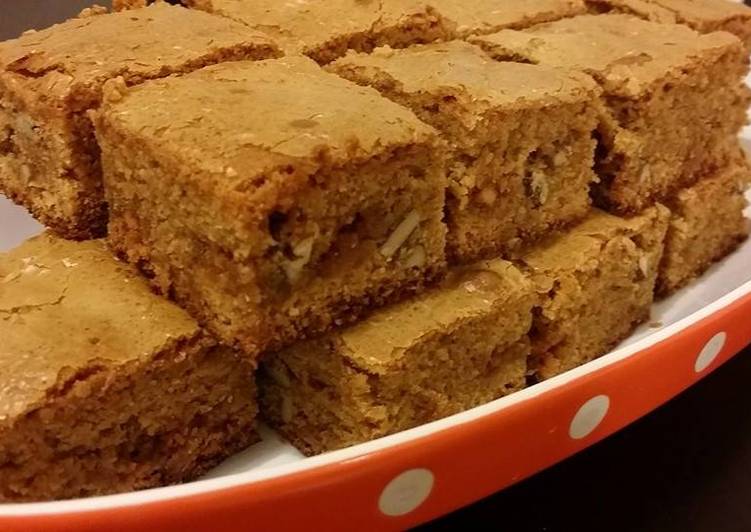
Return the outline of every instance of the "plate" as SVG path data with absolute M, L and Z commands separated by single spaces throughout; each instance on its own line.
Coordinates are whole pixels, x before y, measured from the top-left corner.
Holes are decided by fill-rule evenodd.
M 751 343 L 751 240 L 695 283 L 655 306 L 651 325 L 645 325 L 610 354 L 550 380 L 469 411 L 381 439 L 307 459 L 268 429 L 262 428 L 263 441 L 219 466 L 202 479 L 182 485 L 111 496 L 55 502 L 0 505 L 0 531 L 168 530 L 309 529 L 312 522 L 322 530 L 403 529 L 435 518 L 500 490 L 566 458 L 631 423 L 689 387 Z M 9 249 L 42 229 L 27 213 L 0 196 L 0 250 Z

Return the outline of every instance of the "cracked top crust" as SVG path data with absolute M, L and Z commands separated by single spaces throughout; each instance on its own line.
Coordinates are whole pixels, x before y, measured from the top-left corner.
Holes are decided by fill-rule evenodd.
M 408 30 L 414 20 L 427 21 L 434 26 L 443 26 L 449 36 L 479 32 L 497 31 L 503 28 L 519 27 L 581 13 L 585 10 L 582 0 L 477 0 L 473 1 L 453 0 L 306 0 L 290 1 L 268 0 L 192 0 L 195 5 L 243 22 L 272 36 L 289 52 L 305 52 L 345 36 L 367 35 L 400 29 Z M 414 35 L 414 42 L 420 42 L 420 36 Z
M 264 184 L 258 176 L 271 171 L 283 172 L 288 188 L 295 180 L 294 171 L 301 168 L 309 173 L 324 165 L 342 164 L 388 152 L 396 147 L 437 142 L 437 132 L 421 122 L 409 111 L 383 98 L 373 89 L 361 87 L 320 69 L 312 60 L 301 56 L 257 62 L 235 62 L 209 67 L 187 75 L 160 80 L 129 89 L 101 107 L 96 119 L 98 128 L 108 128 L 146 140 L 153 150 L 176 157 L 184 168 L 199 169 L 217 175 L 214 187 L 227 187 L 231 190 L 252 190 Z
M 395 26 L 414 16 L 427 15 L 427 6 L 422 0 L 308 0 L 290 1 L 268 0 L 210 0 L 196 3 L 201 7 L 244 23 L 273 37 L 287 51 L 293 53 L 322 45 L 339 36 L 379 31 L 386 27 Z
M 457 33 L 462 36 L 492 32 L 507 28 L 511 29 L 522 28 L 535 24 L 572 16 L 586 11 L 582 0 L 471 0 L 426 0 L 426 2 L 445 18 L 452 21 L 456 26 Z
M 592 98 L 592 92 L 599 90 L 591 78 L 581 73 L 564 71 L 549 67 L 510 62 L 499 62 L 493 60 L 477 47 L 462 41 L 452 41 L 397 50 L 386 48 L 377 49 L 373 54 L 350 54 L 332 64 L 330 68 L 335 71 L 350 69 L 369 80 L 379 81 L 383 78 L 396 85 L 397 92 L 413 94 L 444 94 L 462 98 L 461 103 L 479 112 L 498 107 L 505 109 L 543 107 L 550 104 L 576 102 Z
M 633 237 L 666 225 L 670 215 L 669 210 L 660 204 L 655 206 L 632 218 L 623 218 L 611 215 L 603 211 L 596 210 L 583 222 L 564 233 L 552 235 L 523 252 L 518 259 L 536 274 L 562 272 L 587 271 L 596 265 L 603 245 L 609 241 L 620 236 Z
M 669 22 L 673 21 L 687 24 L 702 31 L 707 31 L 735 19 L 745 20 L 746 24 L 751 23 L 751 9 L 743 4 L 725 0 L 586 0 L 593 6 L 627 11 L 658 22 Z
M 468 320 L 485 317 L 502 306 L 520 313 L 531 313 L 532 301 L 532 285 L 512 263 L 501 260 L 492 260 L 465 267 L 457 271 L 447 279 L 442 288 L 434 290 L 416 298 L 378 311 L 367 319 L 337 334 L 344 347 L 344 355 L 364 371 L 378 374 L 386 372 L 392 364 L 404 356 L 408 349 L 437 334 L 446 334 Z M 527 331 L 519 331 L 517 338 L 509 338 L 509 342 L 517 340 Z
M 472 42 L 481 46 L 498 59 L 516 60 L 584 71 L 594 77 L 608 93 L 629 98 L 637 98 L 652 90 L 656 84 L 674 78 L 680 79 L 686 75 L 686 71 L 696 69 L 699 65 L 712 62 L 729 51 L 740 55 L 744 55 L 742 43 L 733 35 L 722 32 L 701 35 L 686 26 L 678 25 L 665 25 L 642 20 L 629 15 L 585 15 L 537 26 L 525 31 L 504 30 L 491 35 L 471 38 Z
M 675 23 L 677 22 L 675 13 L 665 8 L 650 0 L 585 0 L 587 5 L 593 13 L 622 13 L 631 14 L 652 21 L 662 23 Z
M 156 354 L 173 348 L 177 342 L 199 338 L 201 334 L 196 322 L 176 306 L 151 292 L 145 281 L 130 268 L 114 259 L 103 241 L 70 242 L 45 233 L 0 256 L 0 423 L 33 407 L 80 372 L 99 367 L 149 359 Z
M 121 76 L 129 83 L 194 68 L 206 62 L 208 58 L 234 54 L 244 56 L 252 52 L 263 58 L 279 56 L 278 49 L 267 36 L 225 18 L 160 2 L 144 9 L 76 18 L 43 30 L 27 32 L 19 38 L 0 43 L 0 75 L 6 84 L 21 83 L 40 97 L 65 97 L 76 88 L 95 86 L 115 76 Z

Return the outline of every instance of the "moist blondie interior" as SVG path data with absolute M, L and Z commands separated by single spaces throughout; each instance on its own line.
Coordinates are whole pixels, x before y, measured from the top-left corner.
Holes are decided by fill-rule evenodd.
M 628 220 L 596 210 L 587 220 L 567 232 L 554 235 L 520 255 L 518 263 L 532 279 L 540 296 L 530 336 L 532 342 L 531 373 L 538 379 L 547 379 L 590 361 L 606 353 L 631 333 L 636 326 L 649 318 L 660 261 L 662 257 L 669 216 L 668 210 L 659 204 Z
M 476 46 L 460 41 L 400 49 L 382 48 L 371 54 L 350 54 L 329 65 L 328 69 L 359 84 L 374 87 L 384 96 L 413 110 L 420 119 L 438 129 L 451 147 L 448 166 L 449 183 L 446 218 L 448 229 L 447 250 L 451 262 L 464 263 L 505 253 L 556 228 L 578 221 L 586 215 L 590 207 L 589 190 L 596 177 L 592 170 L 595 143 L 593 137 L 599 114 L 599 88 L 584 74 L 563 72 L 551 68 L 507 62 L 494 62 Z
M 309 455 L 344 447 L 410 428 L 487 402 L 524 387 L 530 346 L 526 334 L 530 327 L 534 298 L 530 282 L 507 262 L 497 260 L 478 264 L 452 274 L 443 286 L 414 299 L 379 311 L 359 324 L 294 346 L 264 358 L 259 377 L 259 391 L 262 413 L 270 423 L 303 452 Z
M 595 190 L 599 206 L 621 213 L 635 213 L 696 182 L 699 178 L 727 165 L 738 151 L 725 140 L 736 135 L 745 123 L 750 91 L 743 81 L 747 70 L 748 58 L 742 43 L 734 36 L 721 32 L 701 35 L 685 26 L 653 23 L 625 15 L 587 15 L 540 25 L 525 31 L 506 30 L 489 36 L 473 37 L 472 41 L 482 46 L 496 58 L 577 69 L 592 75 L 601 85 L 606 109 L 598 129 L 599 140 L 595 168 L 602 182 Z
M 40 31 L 29 31 L 17 39 L 0 43 L 0 191 L 29 210 L 42 222 L 64 237 L 82 239 L 101 236 L 105 233 L 107 214 L 102 187 L 99 152 L 87 111 L 100 105 L 102 85 L 110 78 L 121 77 L 128 86 L 175 73 L 185 73 L 217 62 L 274 57 L 280 53 L 267 37 L 233 21 L 180 7 L 160 4 L 146 9 L 124 13 L 102 14 L 89 10 L 89 16 L 73 19 Z
M 312 333 L 355 319 L 368 309 L 412 293 L 445 271 L 445 227 L 442 223 L 445 188 L 443 150 L 435 131 L 420 122 L 413 114 L 375 93 L 325 72 L 309 59 L 301 57 L 269 61 L 230 63 L 124 91 L 103 107 L 96 120 L 111 213 L 110 241 L 116 250 L 152 274 L 155 286 L 169 294 L 227 342 L 237 344 L 250 354 L 281 346 Z
M 44 234 L 0 256 L 0 480 L 0 501 L 25 501 L 59 499 L 108 494 L 178 483 L 193 479 L 229 455 L 256 441 L 255 418 L 257 410 L 252 365 L 232 350 L 219 346 L 202 332 L 188 314 L 154 294 L 136 272 L 115 260 L 102 241 L 69 242 Z
M 751 173 L 745 159 L 735 164 L 701 180 L 695 185 L 679 192 L 666 203 L 672 214 L 666 240 L 665 253 L 661 263 L 657 286 L 657 295 L 666 296 L 702 274 L 715 262 L 725 257 L 749 236 L 749 221 L 744 216 L 743 211 L 748 205 L 743 192 L 751 181 Z

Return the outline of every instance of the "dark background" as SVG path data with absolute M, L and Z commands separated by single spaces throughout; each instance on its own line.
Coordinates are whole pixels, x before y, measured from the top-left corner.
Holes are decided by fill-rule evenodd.
M 490 529 L 544 532 L 596 530 L 609 531 L 751 532 L 751 349 L 747 349 L 698 385 L 632 426 L 584 452 L 503 492 L 428 525 L 426 529 L 451 530 L 465 528 L 470 524 Z M 27 28 L 41 28 L 75 14 L 92 2 L 85 0 L 0 0 L 0 40 L 15 37 Z

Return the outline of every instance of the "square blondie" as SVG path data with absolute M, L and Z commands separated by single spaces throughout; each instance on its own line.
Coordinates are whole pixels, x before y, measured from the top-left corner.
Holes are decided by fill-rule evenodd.
M 554 235 L 520 255 L 517 263 L 532 279 L 540 298 L 530 336 L 532 342 L 531 371 L 538 379 L 547 379 L 601 356 L 629 335 L 638 324 L 648 320 L 670 214 L 664 206 L 657 205 L 632 218 L 620 218 L 597 210 L 586 220 L 567 232 Z
M 216 345 L 183 310 L 155 295 L 135 271 L 114 259 L 103 241 L 72 242 L 43 234 L 0 256 L 0 501 L 24 501 L 71 498 L 135 490 L 183 482 L 197 477 L 224 458 L 256 441 L 255 420 L 257 409 L 252 364 L 228 348 Z
M 99 152 L 87 111 L 100 105 L 103 83 L 119 75 L 130 86 L 148 79 L 191 71 L 206 65 L 224 61 L 275 57 L 281 54 L 267 37 L 236 22 L 197 11 L 160 3 L 149 8 L 126 13 L 98 14 L 98 10 L 88 10 L 89 16 L 73 19 L 40 31 L 30 31 L 16 39 L 0 43 L 0 192 L 26 207 L 40 220 L 62 236 L 79 239 L 102 236 L 106 225 L 106 206 L 102 189 Z
M 375 90 L 361 87 L 321 70 L 314 62 L 301 56 L 269 61 L 228 63 L 118 92 L 112 83 L 113 98 L 102 106 L 95 118 L 110 209 L 109 239 L 114 248 L 152 273 L 157 287 L 174 298 L 227 343 L 235 343 L 253 355 L 267 348 L 281 347 L 304 336 L 352 320 L 367 309 L 411 293 L 442 274 L 445 268 L 445 227 L 442 221 L 446 181 L 442 145 L 435 131 L 401 107 L 379 96 Z
M 530 348 L 527 333 L 531 325 L 534 296 L 531 283 L 510 263 L 495 260 L 473 265 L 450 275 L 443 286 L 414 299 L 383 309 L 356 325 L 294 346 L 264 358 L 259 373 L 259 399 L 264 417 L 302 452 L 309 455 L 352 445 L 400 431 L 480 405 L 524 387 Z
M 451 0 L 308 0 L 304 2 L 281 2 L 277 0 L 183 0 L 184 4 L 237 20 L 268 34 L 281 44 L 288 54 L 304 54 L 323 65 L 345 54 L 347 50 L 370 52 L 376 47 L 386 45 L 397 48 L 407 47 L 416 44 L 453 39 L 476 33 L 486 33 L 508 28 L 520 28 L 585 12 L 584 0 L 477 0 L 470 2 Z M 125 0 L 116 3 L 118 8 L 143 5 L 145 0 Z
M 598 133 L 599 143 L 595 169 L 603 182 L 596 188 L 598 204 L 621 213 L 635 213 L 725 166 L 737 151 L 737 143 L 731 142 L 745 123 L 750 91 L 743 82 L 749 60 L 743 45 L 735 36 L 721 32 L 702 35 L 683 25 L 657 24 L 626 15 L 586 15 L 540 25 L 525 31 L 506 30 L 492 35 L 471 38 L 498 59 L 514 60 L 574 69 L 588 73 L 600 83 L 606 108 Z
M 595 13 L 625 13 L 656 22 L 684 24 L 702 33 L 708 33 L 716 31 L 726 31 L 735 35 L 744 42 L 747 48 L 751 48 L 751 9 L 742 3 L 724 0 L 586 0 L 589 10 Z
M 382 47 L 371 54 L 349 54 L 329 65 L 328 69 L 359 84 L 374 87 L 384 96 L 413 110 L 420 119 L 438 129 L 451 147 L 448 168 L 449 188 L 446 217 L 448 228 L 447 250 L 451 261 L 463 263 L 508 252 L 522 242 L 532 240 L 554 228 L 578 221 L 588 213 L 590 206 L 590 185 L 597 179 L 592 169 L 595 143 L 593 137 L 600 111 L 598 86 L 586 75 L 541 66 L 493 61 L 479 48 L 461 40 L 396 50 Z
M 751 172 L 745 160 L 701 180 L 696 185 L 680 191 L 666 202 L 672 213 L 666 240 L 665 253 L 661 264 L 657 285 L 657 293 L 661 296 L 668 295 L 702 274 L 715 262 L 725 257 L 749 236 L 749 220 L 744 217 L 743 211 L 748 205 L 743 192 L 751 181 Z

